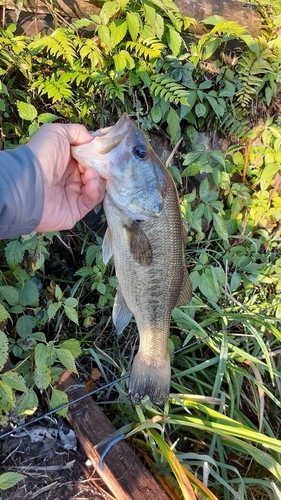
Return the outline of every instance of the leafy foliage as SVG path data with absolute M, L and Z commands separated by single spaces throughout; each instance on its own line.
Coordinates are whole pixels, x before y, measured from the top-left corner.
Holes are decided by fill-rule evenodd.
M 280 248 L 281 193 L 279 178 L 281 132 L 280 111 L 280 39 L 268 22 L 262 37 L 255 39 L 237 23 L 214 16 L 203 21 L 208 31 L 197 40 L 187 29 L 196 22 L 181 15 L 171 0 L 131 1 L 104 2 L 99 14 L 65 26 L 59 23 L 51 34 L 32 38 L 17 34 L 15 25 L 8 25 L 0 32 L 0 124 L 3 147 L 8 148 L 24 142 L 44 123 L 56 120 L 82 122 L 92 129 L 112 124 L 123 111 L 137 118 L 144 130 L 158 129 L 174 142 L 183 139 L 176 161 L 169 167 L 178 183 L 182 212 L 188 226 L 188 242 L 186 256 L 194 291 L 192 303 L 174 311 L 172 333 L 169 343 L 172 362 L 172 394 L 163 411 L 144 399 L 140 407 L 133 407 L 128 398 L 124 381 L 104 395 L 109 415 L 120 433 L 132 438 L 140 454 L 147 458 L 166 486 L 184 498 L 193 489 L 206 498 L 240 499 L 275 495 L 274 480 L 280 481 L 280 370 L 279 353 L 281 308 L 278 296 L 281 287 Z M 55 387 L 63 368 L 77 371 L 76 359 L 80 360 L 89 372 L 92 364 L 100 371 L 103 381 L 108 381 L 127 371 L 134 326 L 118 342 L 108 326 L 117 281 L 111 268 L 106 269 L 101 256 L 103 221 L 100 217 L 97 234 L 86 230 L 80 222 L 72 233 L 37 235 L 33 234 L 0 243 L 0 371 L 10 362 L 0 374 L 0 416 L 2 424 L 7 422 L 10 410 L 16 408 L 18 415 L 26 417 L 34 413 L 43 399 L 52 409 L 67 402 L 66 395 Z M 223 151 L 202 143 L 206 133 L 227 143 Z M 228 44 L 234 40 L 240 43 L 240 50 L 229 63 L 225 57 Z M 248 460 L 253 460 L 256 465 L 252 470 Z
M 16 472 L 6 472 L 8 473 L 1 474 L 0 477 L 0 490 L 5 490 L 10 488 L 18 483 L 18 482 L 26 477 L 22 474 L 20 474 Z

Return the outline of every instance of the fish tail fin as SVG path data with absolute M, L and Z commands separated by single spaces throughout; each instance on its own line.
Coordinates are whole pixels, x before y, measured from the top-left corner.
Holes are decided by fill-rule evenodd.
M 158 404 L 164 404 L 168 398 L 170 389 L 170 380 L 171 374 L 169 354 L 161 363 L 156 363 L 155 360 L 147 360 L 139 351 L 135 356 L 130 374 L 129 389 L 129 394 L 133 404 L 139 404 L 142 398 L 148 395 L 153 403 Z

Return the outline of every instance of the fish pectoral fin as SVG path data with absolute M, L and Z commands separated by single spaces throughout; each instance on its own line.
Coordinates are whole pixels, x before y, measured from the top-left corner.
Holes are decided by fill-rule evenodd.
M 149 240 L 143 230 L 140 226 L 138 222 L 131 220 L 130 225 L 124 225 L 126 232 L 128 240 L 129 246 L 132 256 L 136 262 L 138 262 L 141 266 L 145 267 L 151 264 L 153 256 L 151 245 Z
M 132 314 L 127 305 L 124 299 L 119 287 L 118 287 L 114 303 L 112 315 L 114 325 L 116 329 L 118 335 L 122 333 L 125 328 L 128 324 L 132 316 Z
M 107 264 L 113 254 L 112 241 L 112 237 L 109 228 L 107 228 L 103 241 L 102 248 L 102 256 L 104 264 Z
M 183 283 L 178 299 L 176 306 L 177 307 L 184 305 L 190 302 L 190 301 L 192 297 L 192 284 L 188 273 L 186 269 L 185 268 L 184 274 L 184 278 Z

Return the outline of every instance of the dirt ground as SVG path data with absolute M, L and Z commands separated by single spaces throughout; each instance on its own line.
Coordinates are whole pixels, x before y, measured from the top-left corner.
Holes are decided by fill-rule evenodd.
M 46 424 L 30 426 L 21 431 L 0 440 L 0 473 L 13 471 L 23 474 L 27 477 L 14 487 L 4 491 L 0 490 L 0 500 L 30 500 L 34 499 L 45 500 L 116 500 L 109 492 L 91 465 L 88 465 L 84 451 L 77 443 L 74 431 L 61 419 L 57 421 L 53 420 Z

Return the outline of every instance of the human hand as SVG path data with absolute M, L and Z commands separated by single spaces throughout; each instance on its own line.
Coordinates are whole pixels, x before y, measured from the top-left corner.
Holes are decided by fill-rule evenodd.
M 82 167 L 71 155 L 70 146 L 83 144 L 91 141 L 93 138 L 82 124 L 44 124 L 26 145 L 32 151 L 41 167 L 44 185 L 44 204 L 41 222 L 35 230 L 39 232 L 48 232 L 72 228 L 76 222 L 86 215 L 94 206 L 101 202 L 105 194 L 105 182 L 94 169 Z

